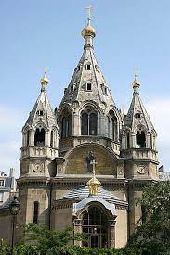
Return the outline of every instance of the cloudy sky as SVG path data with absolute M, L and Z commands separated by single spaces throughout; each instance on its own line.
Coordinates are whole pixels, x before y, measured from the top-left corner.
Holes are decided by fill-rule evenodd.
M 21 129 L 25 122 L 40 91 L 40 80 L 45 68 L 48 68 L 48 75 L 50 82 L 48 88 L 48 95 L 53 107 L 58 106 L 63 94 L 64 87 L 68 85 L 74 68 L 83 52 L 83 39 L 80 34 L 85 24 L 86 18 L 85 7 L 91 4 L 93 8 L 93 25 L 96 29 L 95 50 L 98 61 L 107 82 L 111 88 L 113 97 L 117 107 L 127 109 L 130 103 L 132 95 L 131 85 L 134 75 L 134 70 L 139 70 L 139 78 L 141 83 L 140 94 L 158 134 L 157 145 L 159 152 L 160 165 L 164 164 L 166 171 L 170 169 L 170 160 L 169 156 L 170 144 L 170 134 L 169 130 L 170 118 L 170 6 L 170 0 L 138 0 L 118 0 L 98 0 L 94 1 L 78 0 L 31 0 L 27 1 L 19 0 L 2 0 L 0 4 L 0 29 L 1 33 L 0 48 L 0 118 L 0 170 L 8 172 L 10 167 L 14 167 L 19 176 L 19 161 L 21 141 Z

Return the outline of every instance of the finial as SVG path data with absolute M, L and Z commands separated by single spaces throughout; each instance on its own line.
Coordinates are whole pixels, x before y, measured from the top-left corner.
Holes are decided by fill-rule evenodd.
M 95 159 L 94 159 L 89 163 L 92 164 L 93 168 L 93 176 L 87 183 L 87 184 L 89 190 L 89 194 L 92 195 L 97 195 L 99 191 L 99 186 L 100 188 L 101 184 L 97 178 L 96 179 L 95 166 L 97 163 Z
M 46 87 L 48 83 L 47 73 L 47 69 L 46 68 L 44 74 L 43 79 L 42 77 L 40 81 L 41 83 L 41 92 L 45 91 Z
M 134 82 L 133 80 L 132 86 L 134 90 L 134 93 L 138 93 L 138 89 L 140 86 L 140 82 L 138 80 L 138 75 L 136 71 L 134 76 L 135 76 Z
M 86 45 L 87 43 L 89 47 L 89 45 L 92 46 L 92 41 L 90 44 L 88 40 L 87 41 L 87 37 L 89 37 L 94 38 L 96 35 L 95 29 L 91 26 L 91 21 L 92 13 L 91 15 L 92 11 L 92 6 L 88 6 L 87 8 L 86 6 L 87 14 L 87 24 L 85 28 L 83 30 L 81 34 L 82 34 L 82 35 L 86 40 Z

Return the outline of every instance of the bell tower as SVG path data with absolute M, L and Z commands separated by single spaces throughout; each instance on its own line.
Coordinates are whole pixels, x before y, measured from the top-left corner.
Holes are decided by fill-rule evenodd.
M 142 210 L 141 206 L 137 202 L 141 196 L 143 187 L 153 181 L 158 180 L 159 176 L 157 167 L 158 163 L 156 145 L 156 140 L 157 134 L 152 124 L 149 116 L 143 104 L 139 95 L 139 89 L 140 85 L 136 75 L 132 84 L 133 90 L 133 98 L 126 116 L 124 118 L 124 123 L 122 132 L 122 136 L 121 157 L 124 158 L 124 171 L 126 180 L 126 184 L 128 207 L 128 237 L 135 232 L 136 226 L 141 218 L 142 214 Z
M 125 172 L 127 178 L 138 179 L 142 178 L 147 179 L 158 179 L 158 174 L 157 167 L 158 163 L 156 145 L 156 140 L 157 134 L 152 124 L 149 116 L 140 98 L 139 94 L 139 90 L 140 84 L 138 80 L 136 75 L 132 84 L 133 90 L 133 96 L 132 101 L 127 114 L 124 119 L 124 123 L 122 135 L 122 143 L 121 156 L 125 159 L 126 163 L 126 167 Z
M 53 164 L 53 160 L 58 156 L 58 128 L 55 114 L 53 112 L 48 100 L 46 93 L 46 87 L 48 83 L 46 72 L 44 76 L 41 80 L 41 91 L 39 96 L 35 103 L 34 107 L 30 113 L 29 117 L 22 129 L 22 139 L 21 156 L 20 163 L 21 161 L 20 172 L 20 176 L 47 176 L 45 177 L 51 176 L 55 176 Z

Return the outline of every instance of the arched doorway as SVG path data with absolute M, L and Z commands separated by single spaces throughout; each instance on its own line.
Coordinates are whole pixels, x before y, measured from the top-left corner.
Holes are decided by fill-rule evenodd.
M 108 222 L 108 218 L 105 212 L 99 207 L 95 206 L 92 206 L 88 208 L 88 211 L 85 211 L 83 215 L 82 228 L 82 232 L 85 234 L 87 234 L 87 240 L 85 241 L 83 241 L 83 246 L 88 247 L 94 248 L 96 247 L 101 248 L 108 247 L 108 231 L 109 227 Z

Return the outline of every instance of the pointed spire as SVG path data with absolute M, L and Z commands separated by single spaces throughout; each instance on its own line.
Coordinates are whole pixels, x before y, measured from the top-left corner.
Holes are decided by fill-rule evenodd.
M 41 85 L 41 92 L 45 91 L 46 89 L 47 84 L 48 84 L 47 72 L 45 69 L 44 75 L 41 79 L 40 81 Z
M 87 20 L 87 24 L 86 26 L 82 31 L 82 33 L 81 33 L 85 40 L 85 47 L 84 45 L 85 49 L 87 47 L 93 47 L 93 39 L 96 35 L 95 29 L 92 27 L 91 22 L 91 14 L 92 6 L 88 6 L 90 7 L 86 7 L 86 8 L 88 12 Z
M 95 169 L 96 161 L 94 158 L 93 160 L 89 163 L 93 165 L 93 176 L 87 183 L 88 188 L 89 190 L 89 194 L 92 195 L 97 195 L 99 191 L 99 186 L 100 188 L 101 184 L 97 178 L 96 177 Z

